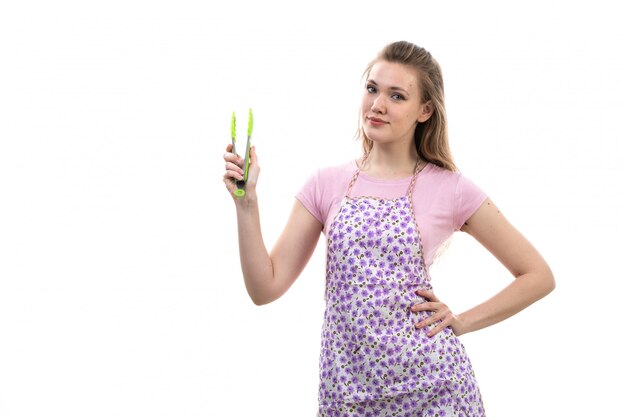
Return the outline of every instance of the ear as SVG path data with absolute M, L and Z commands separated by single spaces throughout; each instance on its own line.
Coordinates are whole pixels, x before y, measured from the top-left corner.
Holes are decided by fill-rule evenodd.
M 420 113 L 418 115 L 417 122 L 420 123 L 426 122 L 432 115 L 434 111 L 434 107 L 431 100 L 430 100 L 425 103 L 421 104 L 419 109 Z

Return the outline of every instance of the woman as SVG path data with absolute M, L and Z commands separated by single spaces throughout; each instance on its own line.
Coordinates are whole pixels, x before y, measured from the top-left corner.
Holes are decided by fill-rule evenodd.
M 234 199 L 237 213 L 241 266 L 247 290 L 255 305 L 270 303 L 285 293 L 299 275 L 313 253 L 321 232 L 327 236 L 326 301 L 320 358 L 319 416 L 484 416 L 483 404 L 472 367 L 458 336 L 487 327 L 508 318 L 548 294 L 555 286 L 550 268 L 533 246 L 507 221 L 491 200 L 474 184 L 457 172 L 449 151 L 441 69 L 429 52 L 406 41 L 388 44 L 368 66 L 361 108 L 360 129 L 364 156 L 341 166 L 322 169 L 310 178 L 299 193 L 285 229 L 269 255 L 262 239 L 256 191 L 259 168 L 256 152 L 252 150 L 245 199 Z M 517 279 L 491 298 L 461 314 L 455 314 L 433 293 L 428 269 L 438 248 L 458 229 L 471 235 L 497 258 Z M 235 181 L 242 178 L 242 158 L 231 153 L 228 144 L 224 180 L 231 195 L 236 188 Z

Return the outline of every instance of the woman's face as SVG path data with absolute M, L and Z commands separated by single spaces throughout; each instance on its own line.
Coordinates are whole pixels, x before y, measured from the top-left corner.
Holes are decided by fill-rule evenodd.
M 421 103 L 421 94 L 417 72 L 409 67 L 402 64 L 383 61 L 379 61 L 373 65 L 365 85 L 365 90 L 362 100 L 361 113 L 363 128 L 367 137 L 376 143 L 382 144 L 402 142 L 412 142 L 417 122 L 426 121 L 432 113 L 432 107 L 429 102 Z

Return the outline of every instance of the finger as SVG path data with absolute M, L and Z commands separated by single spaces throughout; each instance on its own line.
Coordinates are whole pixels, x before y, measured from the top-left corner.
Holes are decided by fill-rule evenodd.
M 231 143 L 227 145 L 226 150 L 227 152 L 237 156 L 239 156 L 239 154 L 237 153 L 233 153 L 233 151 L 234 145 Z
M 231 194 L 237 189 L 235 181 L 234 182 L 232 178 L 227 178 L 225 174 L 224 177 L 223 181 L 229 193 L 231 193 Z
M 260 169 L 258 157 L 255 146 L 252 146 L 250 150 L 250 157 L 249 174 L 248 181 L 254 186 L 256 183 L 259 175 Z
M 255 146 L 252 146 L 250 149 L 250 167 L 257 167 L 258 165 L 258 157 L 257 155 Z
M 423 328 L 434 324 L 445 319 L 446 315 L 443 313 L 438 313 L 435 313 L 424 319 L 415 323 L 415 327 L 418 328 Z
M 223 178 L 225 181 L 227 180 L 232 182 L 232 180 L 243 180 L 243 175 L 238 172 L 229 170 L 224 174 Z
M 243 169 L 234 163 L 230 162 L 225 163 L 225 167 L 226 171 L 233 171 L 243 174 Z
M 439 300 L 435 295 L 433 292 L 421 289 L 416 291 L 416 294 L 425 298 L 429 299 L 429 300 L 438 302 Z
M 240 157 L 232 153 L 226 153 L 222 156 L 226 162 L 229 162 L 241 167 L 243 166 L 243 158 Z
M 434 328 L 427 332 L 427 337 L 431 337 L 435 335 L 443 330 L 447 327 L 449 326 L 449 324 L 450 320 L 443 320 L 438 324 L 437 324 Z
M 437 311 L 440 307 L 440 303 L 430 302 L 423 302 L 414 305 L 411 307 L 411 311 L 415 312 L 422 311 Z

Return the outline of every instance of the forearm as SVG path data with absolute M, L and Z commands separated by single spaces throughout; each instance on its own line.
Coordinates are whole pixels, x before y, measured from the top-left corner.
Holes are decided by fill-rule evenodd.
M 554 279 L 549 269 L 544 271 L 527 273 L 518 277 L 510 284 L 497 294 L 488 300 L 459 315 L 458 319 L 461 324 L 457 335 L 472 332 L 493 325 L 514 315 L 545 296 L 554 289 Z
M 246 288 L 253 302 L 258 305 L 265 304 L 273 300 L 271 293 L 273 278 L 273 269 L 271 260 L 263 240 L 261 231 L 259 210 L 256 196 L 252 195 L 246 197 L 245 201 L 236 204 L 237 210 L 238 237 L 239 243 L 240 262 Z

